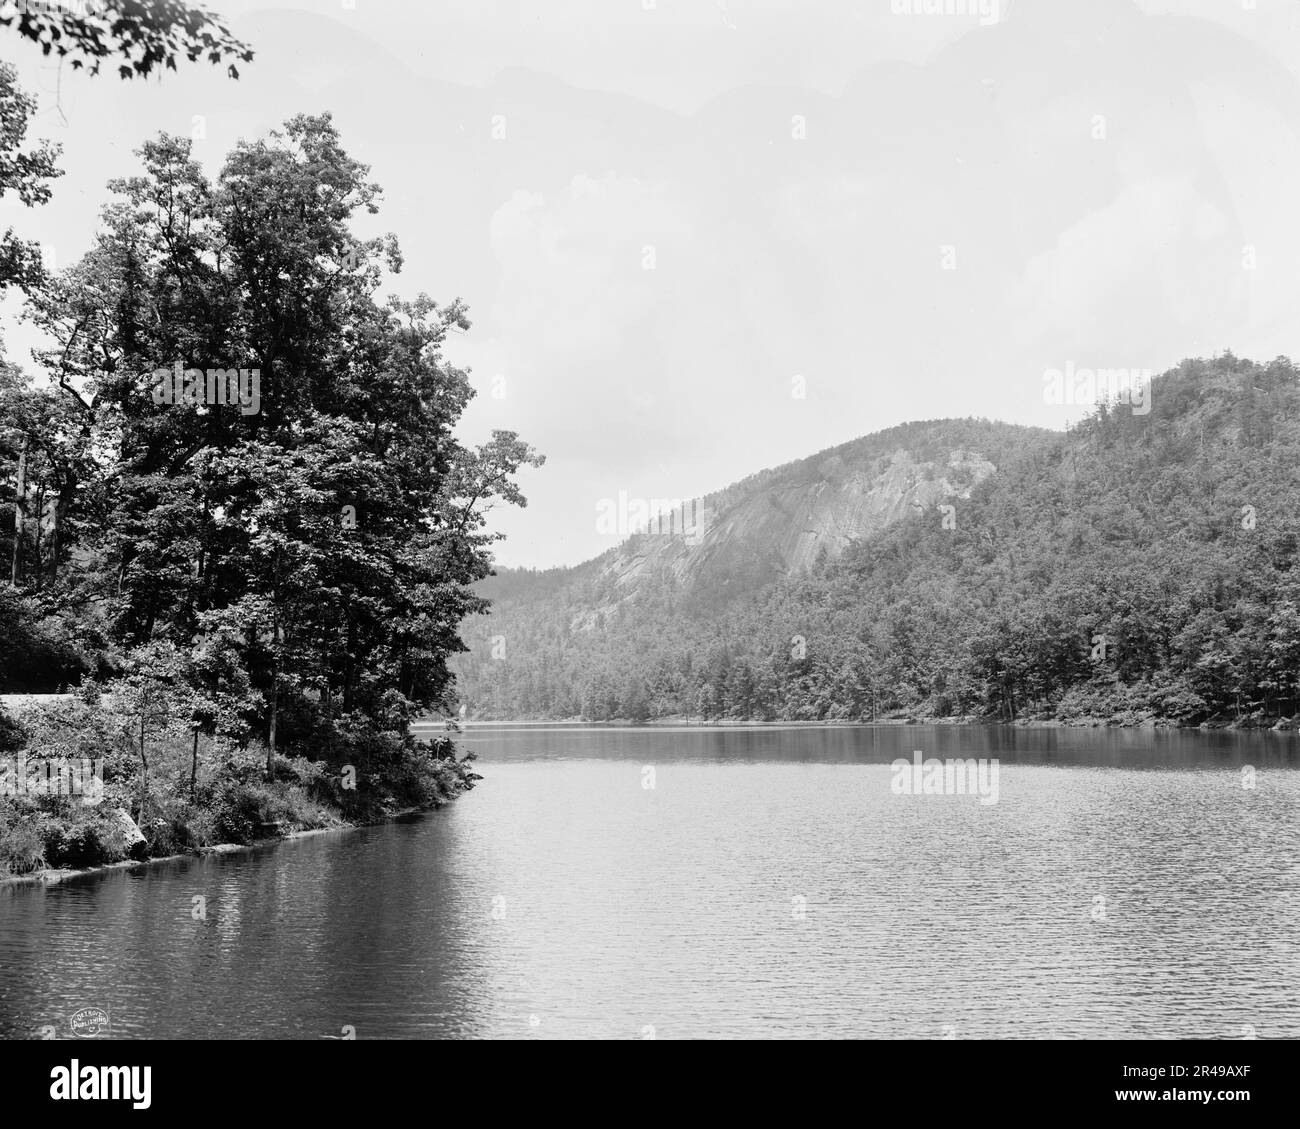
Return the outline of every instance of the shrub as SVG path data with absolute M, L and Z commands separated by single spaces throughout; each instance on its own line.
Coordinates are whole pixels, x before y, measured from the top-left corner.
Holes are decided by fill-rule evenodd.
M 184 727 L 149 733 L 149 787 L 140 823 L 147 856 L 171 855 L 224 842 L 246 844 L 263 838 L 267 822 L 289 829 L 321 828 L 378 819 L 399 809 L 440 806 L 479 778 L 468 767 L 472 754 L 458 764 L 452 740 L 445 736 L 420 744 L 409 733 L 368 731 L 362 724 L 346 725 L 327 742 L 331 760 L 276 756 L 274 780 L 264 780 L 265 747 L 253 742 L 246 749 L 220 739 L 212 746 L 195 796 L 189 794 L 192 736 Z M 31 795 L 0 800 L 0 874 L 22 874 L 45 867 L 87 867 L 127 858 L 126 836 L 115 813 L 118 807 L 136 815 L 141 796 L 138 738 L 126 719 L 112 712 L 110 699 L 84 683 L 73 698 L 28 710 L 18 724 L 0 715 L 0 739 L 30 759 L 89 759 L 103 762 L 104 790 L 102 803 L 90 806 L 71 796 Z M 343 766 L 355 769 L 357 788 L 343 787 Z
M 4 877 L 25 875 L 41 869 L 48 865 L 45 855 L 45 840 L 42 831 L 42 813 L 31 810 L 22 811 L 18 805 L 7 800 L 0 800 L 0 876 Z
M 123 860 L 127 855 L 125 835 L 115 815 L 115 809 L 99 805 L 89 807 L 64 799 L 61 803 L 64 810 L 51 814 L 45 835 L 45 855 L 50 866 L 80 868 Z
M 196 850 L 215 845 L 221 841 L 218 833 L 216 820 L 213 812 L 200 808 L 194 808 L 188 822 L 187 827 L 190 849 Z
M 145 835 L 149 845 L 149 854 L 156 857 L 182 853 L 208 844 L 196 840 L 193 825 L 199 810 L 175 789 L 155 797 L 151 788 L 149 811 L 141 830 Z
M 258 837 L 258 825 L 262 819 L 262 798 L 256 786 L 234 779 L 222 778 L 200 791 L 199 803 L 210 812 L 213 832 L 219 842 L 250 843 Z
M 36 706 L 24 712 L 22 722 L 28 753 L 33 757 L 54 755 L 77 759 L 104 760 L 104 782 L 130 783 L 138 772 L 138 752 L 120 719 L 112 713 L 74 698 Z

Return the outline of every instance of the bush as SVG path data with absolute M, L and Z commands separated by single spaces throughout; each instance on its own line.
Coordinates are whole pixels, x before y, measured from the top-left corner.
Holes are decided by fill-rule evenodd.
M 72 759 L 103 760 L 103 773 L 106 786 L 113 782 L 128 787 L 135 783 L 139 770 L 138 751 L 133 744 L 122 719 L 98 706 L 91 706 L 75 698 L 36 706 L 24 712 L 21 725 L 24 732 L 27 752 L 30 757 L 60 756 Z
M 1204 698 L 1177 680 L 1168 685 L 1159 687 L 1155 692 L 1153 697 L 1162 715 L 1182 724 L 1195 724 L 1205 719 L 1209 714 L 1209 707 Z
M 472 754 L 460 763 L 448 736 L 422 744 L 407 733 L 373 731 L 360 722 L 332 735 L 329 761 L 276 756 L 274 780 L 265 781 L 266 748 L 254 742 L 245 748 L 219 740 L 210 750 L 196 795 L 190 796 L 191 735 L 181 728 L 149 733 L 149 788 L 141 824 L 147 857 L 167 856 L 223 843 L 249 844 L 265 837 L 270 822 L 285 831 L 373 821 L 400 809 L 438 807 L 479 778 L 468 769 Z M 103 763 L 104 793 L 99 805 L 87 805 L 76 797 L 42 794 L 0 799 L 0 875 L 26 874 L 44 867 L 89 867 L 127 858 L 127 842 L 115 809 L 137 812 L 141 781 L 137 737 L 127 718 L 116 715 L 86 682 L 71 699 L 32 708 L 18 724 L 0 714 L 0 740 L 30 759 L 89 759 Z M 356 788 L 344 787 L 344 766 L 351 766 Z
M 187 824 L 188 835 L 191 849 L 198 850 L 218 844 L 221 840 L 217 830 L 216 820 L 213 812 L 200 808 L 194 808 Z
M 67 797 L 14 797 L 0 802 L 0 867 L 12 875 L 28 873 L 46 867 L 84 868 L 117 861 L 127 856 L 125 837 L 112 808 L 102 805 L 88 806 Z
M 196 838 L 194 824 L 200 810 L 175 789 L 156 797 L 151 787 L 150 805 L 145 823 L 141 828 L 148 842 L 150 856 L 159 857 L 182 853 L 208 844 L 209 840 Z
M 48 865 L 45 855 L 45 841 L 41 827 L 40 813 L 29 811 L 21 814 L 15 804 L 6 800 L 0 800 L 0 877 L 22 876 L 44 868 Z
M 337 803 L 337 793 L 341 787 L 339 773 L 332 771 L 327 762 L 310 760 L 304 757 L 281 758 L 277 757 L 275 763 L 275 775 L 277 780 L 300 785 L 307 794 L 330 803 Z
M 199 803 L 210 812 L 213 833 L 219 842 L 240 843 L 252 843 L 258 836 L 258 825 L 262 820 L 262 799 L 256 786 L 233 779 L 220 779 L 200 792 Z
M 83 868 L 122 860 L 128 855 L 125 836 L 113 809 L 99 805 L 88 807 L 74 801 L 62 800 L 63 811 L 51 814 L 45 835 L 45 855 L 49 865 L 55 867 Z

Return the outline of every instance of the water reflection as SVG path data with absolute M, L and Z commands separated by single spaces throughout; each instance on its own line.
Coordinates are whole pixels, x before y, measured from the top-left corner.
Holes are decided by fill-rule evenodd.
M 1300 736 L 1294 733 L 1167 730 L 1042 728 L 1005 726 L 897 725 L 866 726 L 658 727 L 525 726 L 470 726 L 460 738 L 469 747 L 488 750 L 496 760 L 635 759 L 651 749 L 660 758 L 727 762 L 886 763 L 920 750 L 928 757 L 996 757 L 1012 764 L 1048 764 L 1123 767 L 1137 769 L 1206 767 L 1250 764 L 1284 767 L 1300 764 Z
M 1299 775 L 1291 736 L 911 727 L 849 729 L 472 731 L 485 783 L 450 808 L 401 824 L 97 877 L 47 889 L 19 887 L 0 892 L 0 1035 L 32 1038 L 48 1023 L 66 1038 L 70 1014 L 89 1005 L 111 1012 L 114 1036 L 171 1038 L 370 1037 L 636 1038 L 641 1037 L 1186 1037 L 1300 1037 Z M 893 796 L 888 762 L 917 748 L 929 756 L 997 756 L 1002 763 L 999 803 L 985 807 L 969 796 Z M 1242 764 L 1256 768 L 1256 788 L 1242 787 Z

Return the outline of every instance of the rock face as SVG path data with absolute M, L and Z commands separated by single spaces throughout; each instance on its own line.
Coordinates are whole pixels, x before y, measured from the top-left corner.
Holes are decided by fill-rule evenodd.
M 125 839 L 128 855 L 134 858 L 142 858 L 147 847 L 147 840 L 143 833 L 132 817 L 124 809 L 118 808 L 114 813 Z
M 569 590 L 570 630 L 582 631 L 595 626 L 599 619 L 653 584 L 668 583 L 680 597 L 717 605 L 813 567 L 820 557 L 836 560 L 853 541 L 867 538 L 894 522 L 922 514 L 942 522 L 941 504 L 957 504 L 993 473 L 1004 452 L 1038 433 L 1032 429 L 977 420 L 947 420 L 905 425 L 864 437 L 799 461 L 761 472 L 684 507 L 686 517 L 675 522 L 673 532 L 639 533 L 592 561 L 560 573 L 558 586 Z M 557 589 L 553 574 L 549 592 L 529 590 L 523 574 L 514 574 L 514 585 L 498 607 L 539 608 Z M 482 590 L 490 599 L 495 596 L 490 581 Z
M 669 530 L 638 533 L 597 558 L 577 566 L 540 573 L 507 570 L 481 584 L 480 592 L 494 601 L 496 624 L 513 616 L 550 622 L 561 607 L 571 632 L 595 628 L 601 618 L 654 586 L 668 586 L 676 598 L 716 607 L 780 579 L 812 568 L 820 557 L 836 560 L 853 541 L 868 538 L 891 524 L 918 515 L 942 522 L 941 505 L 960 505 L 1012 450 L 1047 434 L 1038 429 L 971 419 L 912 423 L 875 433 L 798 461 L 760 472 L 683 507 Z M 476 630 L 486 638 L 481 625 L 470 624 L 466 638 L 474 645 Z
M 624 591 L 634 588 L 648 575 L 664 569 L 685 588 L 712 590 L 722 586 L 750 590 L 789 574 L 809 570 L 822 554 L 835 560 L 849 544 L 909 515 L 930 511 L 940 520 L 939 503 L 968 497 L 971 489 L 995 470 L 994 462 L 980 452 L 957 448 L 936 459 L 925 459 L 904 448 L 864 463 L 839 450 L 770 472 L 705 498 L 687 534 L 639 534 L 600 559 L 599 578 Z

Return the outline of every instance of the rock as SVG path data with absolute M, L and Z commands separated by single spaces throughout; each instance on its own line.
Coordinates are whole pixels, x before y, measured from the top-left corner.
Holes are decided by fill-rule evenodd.
M 125 839 L 128 856 L 135 858 L 143 858 L 147 851 L 147 840 L 140 828 L 125 809 L 117 808 L 114 813 Z
M 839 558 L 848 545 L 916 514 L 931 511 L 944 499 L 969 498 L 972 488 L 995 472 L 995 464 L 979 452 L 961 446 L 923 455 L 901 446 L 909 429 L 893 429 L 760 473 L 701 499 L 606 500 L 611 533 L 623 536 L 644 529 L 593 562 L 606 597 L 594 608 L 575 601 L 569 627 L 574 631 L 592 631 L 600 615 L 609 613 L 667 572 L 690 593 L 718 602 L 814 567 L 823 553 L 829 561 Z M 970 440 L 995 446 L 1001 433 L 996 426 L 974 425 L 968 428 Z M 924 436 L 952 430 L 950 422 L 910 429 L 925 447 Z M 565 584 L 579 584 L 576 571 Z

